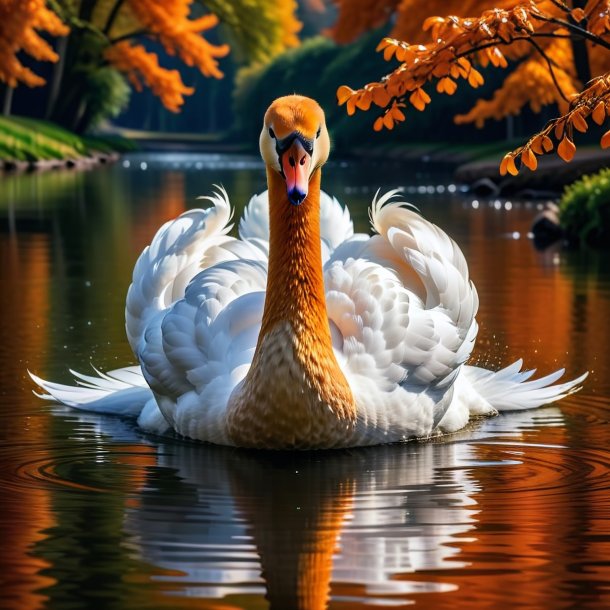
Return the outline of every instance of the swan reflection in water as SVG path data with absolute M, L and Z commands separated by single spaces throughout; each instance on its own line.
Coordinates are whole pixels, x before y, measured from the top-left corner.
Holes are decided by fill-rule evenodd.
M 176 609 L 197 600 L 201 607 L 323 610 L 331 602 L 354 607 L 371 604 L 404 606 L 418 593 L 440 593 L 457 589 L 450 573 L 469 566 L 459 555 L 476 537 L 479 484 L 472 467 L 495 465 L 482 460 L 477 447 L 482 441 L 516 441 L 520 432 L 562 422 L 559 410 L 550 408 L 537 412 L 520 412 L 484 422 L 471 429 L 437 443 L 411 443 L 350 450 L 300 453 L 250 451 L 198 444 L 172 439 L 153 444 L 154 463 L 146 468 L 146 478 L 125 504 L 123 526 L 131 556 L 151 567 L 144 576 L 149 595 L 171 598 Z M 117 419 L 83 415 L 78 418 L 119 443 L 143 443 L 137 432 Z M 167 604 L 156 596 L 159 606 Z

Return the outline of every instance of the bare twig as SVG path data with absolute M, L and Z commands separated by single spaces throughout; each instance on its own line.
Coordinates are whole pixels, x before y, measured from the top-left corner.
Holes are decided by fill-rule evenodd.
M 554 67 L 557 67 L 555 63 L 548 56 L 537 42 L 531 38 L 529 41 L 543 58 L 546 62 L 552 79 L 555 86 L 564 101 L 569 103 L 569 99 L 565 95 L 558 82 L 555 74 Z

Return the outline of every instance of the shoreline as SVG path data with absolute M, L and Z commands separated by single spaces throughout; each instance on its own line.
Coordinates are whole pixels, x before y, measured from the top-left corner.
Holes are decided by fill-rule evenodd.
M 12 159 L 10 160 L 5 159 L 0 161 L 0 174 L 28 173 L 31 172 L 50 171 L 58 169 L 64 169 L 85 170 L 95 166 L 114 163 L 120 159 L 120 153 L 115 152 L 113 153 L 102 153 L 75 158 L 59 159 L 35 159 L 24 161 Z
M 227 133 L 209 134 L 193 134 L 146 132 L 111 128 L 94 135 L 80 137 L 53 124 L 21 117 L 12 117 L 9 126 L 10 141 L 0 141 L 0 174 L 46 171 L 60 169 L 86 170 L 99 165 L 114 163 L 125 153 L 137 151 L 146 152 L 169 152 L 186 151 L 225 154 L 255 154 L 257 149 L 230 139 Z M 572 162 L 567 164 L 554 153 L 540 157 L 536 172 L 523 167 L 517 176 L 501 176 L 499 172 L 500 161 L 513 142 L 495 141 L 488 144 L 459 145 L 439 142 L 400 142 L 368 148 L 356 147 L 346 150 L 341 145 L 336 148 L 337 155 L 362 161 L 369 159 L 377 161 L 436 163 L 452 167 L 455 180 L 470 187 L 476 194 L 509 195 L 526 191 L 560 194 L 564 187 L 583 176 L 610 165 L 610 154 L 595 147 L 580 147 Z M 23 129 L 21 134 L 10 133 L 12 127 Z M 6 154 L 11 143 L 15 146 L 8 159 Z M 34 152 L 42 153 L 36 158 Z M 64 153 L 68 153 L 65 158 L 60 157 Z

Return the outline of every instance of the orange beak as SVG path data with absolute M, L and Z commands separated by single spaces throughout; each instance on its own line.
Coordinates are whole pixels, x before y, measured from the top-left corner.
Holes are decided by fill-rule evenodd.
M 311 156 L 305 149 L 299 138 L 295 138 L 289 148 L 282 153 L 281 162 L 283 172 L 286 182 L 288 197 L 291 203 L 295 205 L 300 205 L 305 199 L 307 195 L 311 162 Z

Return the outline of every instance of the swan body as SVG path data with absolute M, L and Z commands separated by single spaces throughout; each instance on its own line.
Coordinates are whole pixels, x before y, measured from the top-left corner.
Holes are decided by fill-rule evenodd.
M 347 209 L 320 190 L 321 167 L 328 155 L 329 141 L 322 111 L 314 101 L 296 95 L 277 99 L 267 112 L 260 140 L 261 152 L 267 166 L 268 191 L 252 198 L 239 224 L 239 238 L 230 237 L 232 211 L 224 189 L 207 198 L 209 208 L 189 211 L 162 226 L 136 263 L 126 305 L 126 334 L 140 365 L 93 376 L 74 373 L 79 385 L 67 387 L 32 376 L 48 398 L 77 408 L 136 416 L 143 429 L 161 433 L 171 429 L 187 437 L 219 444 L 258 448 L 307 449 L 372 445 L 453 432 L 463 427 L 471 416 L 538 407 L 575 391 L 587 375 L 555 385 L 563 370 L 529 382 L 533 371 L 521 371 L 521 360 L 497 372 L 467 365 L 477 334 L 478 297 L 461 250 L 440 228 L 425 220 L 394 191 L 373 200 L 370 215 L 374 235 L 355 234 Z

